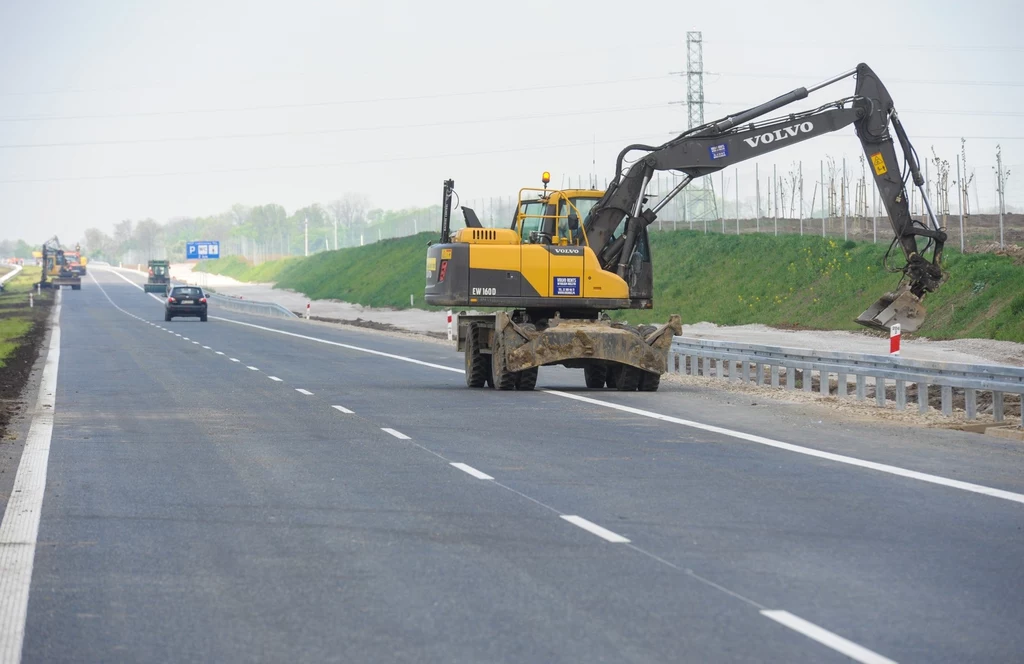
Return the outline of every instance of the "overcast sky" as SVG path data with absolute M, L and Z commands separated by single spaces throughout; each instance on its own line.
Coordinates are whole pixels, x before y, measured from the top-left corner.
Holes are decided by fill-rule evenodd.
M 684 78 L 671 74 L 686 69 L 686 30 L 703 31 L 707 120 L 867 62 L 885 82 L 921 157 L 935 149 L 952 163 L 964 135 L 982 207 L 994 204 L 995 145 L 1002 143 L 1004 164 L 1017 169 L 1008 182 L 1008 203 L 1024 206 L 1024 4 L 1018 0 L 894 0 L 883 3 L 803 2 L 560 1 L 480 2 L 250 0 L 94 1 L 6 0 L 0 8 L 0 237 L 41 241 L 55 233 L 73 243 L 87 226 L 108 230 L 120 219 L 210 215 L 236 204 L 280 203 L 288 210 L 359 191 L 377 207 L 398 208 L 438 203 L 443 179 L 454 178 L 462 198 L 515 195 L 519 187 L 537 185 L 541 171 L 551 170 L 555 186 L 596 171 L 603 185 L 620 147 L 632 142 L 662 142 L 686 127 Z M 826 153 L 858 170 L 860 147 L 851 129 L 774 154 L 780 167 L 803 159 L 808 201 L 820 160 Z M 753 191 L 753 164 L 726 173 L 730 198 L 738 176 L 742 198 Z M 850 79 L 813 96 L 803 107 L 853 93 Z M 768 160 L 759 164 L 762 180 L 772 167 Z

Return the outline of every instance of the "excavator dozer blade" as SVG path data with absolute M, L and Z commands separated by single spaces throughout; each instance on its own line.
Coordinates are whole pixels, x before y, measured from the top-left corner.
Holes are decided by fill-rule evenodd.
M 908 286 L 904 285 L 895 291 L 887 293 L 855 319 L 857 323 L 873 329 L 888 332 L 893 325 L 899 324 L 902 332 L 915 332 L 923 323 L 926 316 L 926 311 L 919 298 L 910 291 Z

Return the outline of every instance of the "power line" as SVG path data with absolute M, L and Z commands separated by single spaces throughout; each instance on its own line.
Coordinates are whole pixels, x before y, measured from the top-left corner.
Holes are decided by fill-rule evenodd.
M 671 75 L 660 75 L 586 82 L 564 83 L 526 87 L 440 93 L 420 95 L 331 101 L 215 108 L 104 114 L 87 114 L 56 116 L 44 116 L 0 117 L 0 122 L 54 121 L 92 119 L 112 119 L 138 117 L 151 117 L 216 113 L 233 113 L 270 110 L 283 110 L 303 108 L 315 108 L 366 104 L 429 100 L 498 94 L 505 94 L 575 88 L 668 79 Z
M 981 81 L 959 80 L 936 80 L 914 79 L 886 79 L 887 82 L 924 84 L 935 85 L 980 86 L 1024 87 L 1024 81 Z M 822 76 L 781 74 L 750 73 L 736 72 L 704 72 L 709 75 L 726 76 L 745 78 L 780 79 L 785 80 L 825 80 L 829 75 Z
M 239 134 L 224 134 L 176 137 L 169 137 L 88 141 L 76 141 L 44 143 L 0 144 L 0 149 L 74 147 L 188 142 L 297 136 L 326 135 L 344 133 L 427 128 L 446 126 L 505 122 L 626 112 L 664 108 L 664 104 L 587 110 L 570 112 L 493 118 L 480 118 L 469 120 L 449 120 L 425 123 L 397 125 L 389 125 L 311 130 L 296 130 Z
M 104 175 L 48 178 L 28 178 L 0 180 L 0 184 L 21 184 L 108 180 L 224 174 L 281 170 L 295 170 L 339 167 L 356 165 L 452 158 L 523 152 L 608 144 L 624 144 L 628 141 L 645 140 L 634 137 L 597 141 L 589 140 L 555 145 L 549 144 L 534 146 L 456 153 L 365 159 L 341 162 L 329 162 L 309 164 L 260 166 L 240 168 L 215 169 L 199 171 L 176 171 L 149 173 L 108 174 Z
M 715 45 L 750 46 L 761 48 L 792 49 L 796 48 L 807 49 L 851 48 L 864 49 L 864 43 L 820 42 L 787 42 L 783 43 L 772 42 L 729 41 L 711 40 L 704 41 Z M 974 45 L 906 44 L 892 43 L 885 46 L 885 50 L 898 49 L 936 51 L 1020 52 L 1024 51 L 1024 47 L 1018 46 Z
M 1017 117 L 1024 116 L 1024 112 L 1018 111 L 969 110 L 935 109 L 907 109 L 901 108 L 897 109 L 902 113 L 933 114 L 940 115 L 996 116 L 1003 117 Z M 727 107 L 740 107 L 745 108 L 755 106 L 763 102 L 712 102 L 706 101 L 705 104 Z

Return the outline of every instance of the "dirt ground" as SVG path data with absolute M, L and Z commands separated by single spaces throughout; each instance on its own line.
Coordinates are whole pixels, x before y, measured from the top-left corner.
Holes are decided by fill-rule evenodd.
M 23 391 L 29 379 L 47 330 L 47 320 L 51 310 L 51 303 L 47 298 L 35 301 L 35 307 L 29 310 L 28 303 L 6 303 L 4 312 L 7 314 L 16 313 L 23 316 L 25 311 L 32 311 L 34 323 L 27 334 L 21 338 L 21 343 L 15 351 L 4 360 L 4 366 L 0 368 L 0 445 L 9 441 L 7 430 L 8 423 L 27 407 L 23 399 Z

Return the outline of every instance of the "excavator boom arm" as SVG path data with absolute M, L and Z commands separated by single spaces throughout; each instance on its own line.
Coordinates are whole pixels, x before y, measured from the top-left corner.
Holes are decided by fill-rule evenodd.
M 817 90 L 855 73 L 857 79 L 856 94 L 809 111 L 757 123 L 755 119 L 808 96 L 808 88 L 800 88 L 756 107 L 689 131 L 660 146 L 631 145 L 618 155 L 616 177 L 584 223 L 589 243 L 604 267 L 624 277 L 640 230 L 654 221 L 658 211 L 694 179 L 791 145 L 853 125 L 861 142 L 894 233 L 907 261 L 903 270 L 909 282 L 906 288 L 917 300 L 938 288 L 943 279 L 940 263 L 946 235 L 936 221 L 927 200 L 916 154 L 896 114 L 891 97 L 874 72 L 862 63 L 852 72 L 836 77 L 810 89 Z M 889 126 L 894 129 L 915 185 L 919 187 L 928 211 L 929 225 L 920 224 L 911 217 L 905 186 L 905 176 L 901 172 Z M 684 181 L 652 209 L 642 209 L 646 188 L 656 172 L 671 170 L 685 173 Z M 623 172 L 622 167 L 625 156 L 636 149 L 648 152 Z M 887 324 L 871 316 L 857 321 L 870 327 L 883 328 Z M 875 305 L 881 311 L 900 295 L 891 295 Z M 625 218 L 626 224 L 618 237 L 612 236 Z M 925 249 L 918 248 L 918 236 L 926 238 Z M 930 246 L 933 250 L 930 261 L 922 255 Z M 915 310 L 910 317 L 923 314 L 923 310 Z

